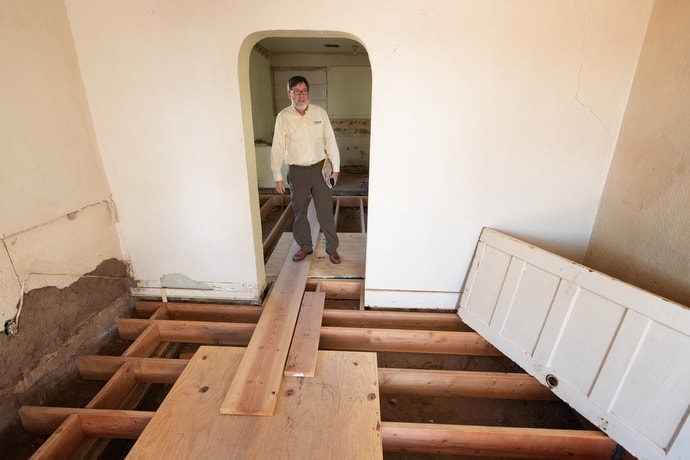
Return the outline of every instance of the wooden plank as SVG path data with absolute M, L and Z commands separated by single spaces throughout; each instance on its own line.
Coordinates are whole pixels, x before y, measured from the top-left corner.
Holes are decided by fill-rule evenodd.
M 316 290 L 316 284 L 321 285 L 319 290 L 326 293 L 328 299 L 343 299 L 360 300 L 364 284 L 364 279 L 335 279 L 319 278 L 308 280 L 307 287 L 308 290 L 312 291 Z
M 501 354 L 492 345 L 475 332 L 359 328 L 333 327 L 321 327 L 320 348 L 335 350 L 382 351 L 497 356 Z M 255 325 L 236 323 L 194 322 L 163 320 L 156 322 L 164 340 L 168 342 L 175 342 L 214 345 L 246 345 Z M 120 319 L 118 323 L 118 329 L 121 337 L 127 339 L 136 338 L 140 330 L 145 329 L 149 320 L 133 319 Z
M 558 399 L 550 390 L 528 374 L 512 373 L 467 371 L 412 369 L 380 368 L 378 372 L 381 393 L 410 394 L 436 396 L 460 396 L 476 398 L 535 400 L 554 400 Z
M 464 371 L 442 370 L 380 368 L 378 373 L 381 392 L 441 396 L 459 396 L 501 399 L 550 400 L 558 399 L 552 392 L 528 374 Z M 83 379 L 107 380 L 113 376 L 124 363 L 130 364 L 137 382 L 168 384 L 174 383 L 190 361 L 186 359 L 166 359 L 111 356 L 98 356 L 86 355 L 77 358 L 77 365 Z
M 144 357 L 148 356 L 160 345 L 161 341 L 157 325 L 151 323 L 146 329 L 139 334 L 135 340 L 122 355 L 125 356 L 139 356 Z
M 323 279 L 333 278 L 348 279 L 363 279 L 365 275 L 366 247 L 366 239 L 367 235 L 363 233 L 338 233 L 340 243 L 338 248 L 338 252 L 342 260 L 341 264 L 331 264 L 326 251 L 324 234 L 319 234 L 317 242 L 314 249 L 314 253 L 309 277 Z
M 284 376 L 305 377 L 314 377 L 320 334 L 321 321 L 324 308 L 325 298 L 325 293 L 305 292 L 303 298 L 297 323 L 288 355 L 284 372 Z
M 162 340 L 166 342 L 197 343 L 224 345 L 247 345 L 251 337 L 256 325 L 245 323 L 226 323 L 197 321 L 155 320 L 155 324 Z M 130 340 L 135 339 L 149 326 L 151 320 L 146 320 L 131 318 L 123 318 L 117 320 L 118 331 L 121 338 Z
M 148 319 L 170 319 L 167 300 L 165 300 L 156 311 L 152 313 L 151 317 Z
M 184 359 L 146 358 L 112 356 L 81 355 L 77 357 L 76 362 L 81 378 L 88 380 L 109 380 L 123 364 L 130 363 L 137 382 L 171 384 L 175 382 L 190 360 Z
M 426 330 L 471 331 L 469 327 L 463 323 L 455 313 L 378 311 L 345 310 L 325 309 L 323 315 L 322 326 L 370 328 L 411 329 Z
M 222 414 L 272 415 L 275 405 L 289 347 L 297 318 L 309 268 L 308 260 L 296 264 L 290 259 L 286 259 L 284 266 L 265 302 L 262 314 L 247 347 L 247 351 L 232 382 L 220 409 Z M 297 244 L 292 246 L 297 250 Z
M 446 330 L 470 331 L 469 326 L 465 325 L 455 313 L 397 311 L 373 311 L 325 309 L 323 313 L 323 326 L 388 328 L 399 329 Z M 262 311 L 261 307 L 211 304 L 175 303 L 170 302 L 167 307 L 169 316 L 171 320 L 247 323 L 256 323 Z M 155 306 L 161 303 L 155 302 L 139 301 L 136 306 L 137 312 L 144 316 L 156 310 Z M 327 298 L 332 298 L 328 287 L 335 284 L 325 280 L 319 282 L 319 292 L 325 292 Z M 355 282 L 356 289 L 361 289 L 362 282 Z
M 71 459 L 74 452 L 85 437 L 78 414 L 70 414 L 64 421 L 36 451 L 31 457 L 31 460 L 66 460 Z
M 561 458 L 588 460 L 608 460 L 614 458 L 614 452 L 617 446 L 615 442 L 599 431 L 540 429 L 532 428 L 498 427 L 410 423 L 382 422 L 382 431 L 384 452 L 408 452 L 431 453 L 438 455 L 462 455 L 487 457 L 548 459 Z
M 260 217 L 263 221 L 266 217 L 272 210 L 275 205 L 273 200 L 272 197 L 268 197 L 261 206 L 260 209 Z
M 360 202 L 363 202 L 364 207 L 368 206 L 368 197 L 364 196 L 333 196 L 332 199 L 333 203 L 339 202 L 341 207 L 351 207 L 356 208 L 360 206 Z
M 137 384 L 131 364 L 125 362 L 113 375 L 103 387 L 86 406 L 86 408 L 111 409 L 116 409 L 121 408 L 121 405 L 127 396 Z
M 128 459 L 179 458 L 182 452 L 185 458 L 264 459 L 327 459 L 344 458 L 377 460 L 383 457 L 379 427 L 380 415 L 375 354 L 352 352 L 319 352 L 316 375 L 313 379 L 285 377 L 278 391 L 278 399 L 273 417 L 257 417 L 226 415 L 220 413 L 219 408 L 224 398 L 227 382 L 232 380 L 246 350 L 232 347 L 200 347 L 185 370 L 129 453 Z
M 50 435 L 72 414 L 78 414 L 83 433 L 88 437 L 103 438 L 137 439 L 154 414 L 154 412 L 144 411 L 96 409 L 29 406 L 22 406 L 18 412 L 24 429 L 30 433 L 42 435 Z
M 264 259 L 266 255 L 271 253 L 284 232 L 285 228 L 293 217 L 294 215 L 294 210 L 291 202 L 281 215 L 276 223 L 263 242 L 263 249 Z
M 168 302 L 167 308 L 169 319 L 177 320 L 198 321 L 218 321 L 244 323 L 257 323 L 263 308 L 255 306 L 226 304 L 188 303 L 180 303 Z M 138 301 L 135 307 L 139 316 L 143 318 L 149 318 L 157 310 L 157 306 L 162 304 L 160 302 Z
M 331 327 L 322 327 L 320 345 L 322 349 L 374 351 L 388 351 L 422 353 L 497 356 L 502 354 L 478 334 L 473 332 L 435 331 L 384 329 L 362 329 Z

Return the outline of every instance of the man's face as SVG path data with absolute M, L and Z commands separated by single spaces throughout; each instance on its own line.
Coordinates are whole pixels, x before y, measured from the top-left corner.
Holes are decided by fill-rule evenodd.
M 308 107 L 309 97 L 309 93 L 306 84 L 302 82 L 300 82 L 289 90 L 288 94 L 292 104 L 296 109 L 300 111 L 304 111 Z

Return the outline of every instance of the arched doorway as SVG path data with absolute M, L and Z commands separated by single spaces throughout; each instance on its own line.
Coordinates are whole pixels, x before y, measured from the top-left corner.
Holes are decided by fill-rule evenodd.
M 285 89 L 287 81 L 292 75 L 304 75 L 310 82 L 311 95 L 310 103 L 322 106 L 327 110 L 335 131 L 341 155 L 341 173 L 338 184 L 334 189 L 339 233 L 366 232 L 366 205 L 368 198 L 369 148 L 371 109 L 371 67 L 365 47 L 357 40 L 337 34 L 327 38 L 321 31 L 317 36 L 280 36 L 262 33 L 251 47 L 247 72 L 247 82 L 249 87 L 253 146 L 247 146 L 248 162 L 255 160 L 259 206 L 264 210 L 267 196 L 275 194 L 270 165 L 270 146 L 276 114 L 290 103 Z M 285 225 L 275 220 L 280 219 L 280 212 L 269 217 L 262 211 L 260 216 L 261 238 L 266 262 L 273 249 L 271 243 L 267 251 L 266 241 L 273 225 Z M 270 282 L 271 274 L 268 266 L 265 272 Z

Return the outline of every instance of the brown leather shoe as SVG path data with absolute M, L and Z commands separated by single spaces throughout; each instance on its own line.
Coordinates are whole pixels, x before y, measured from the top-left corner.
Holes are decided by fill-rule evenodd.
M 292 260 L 296 262 L 298 262 L 304 260 L 308 255 L 313 253 L 313 249 L 312 251 L 308 251 L 301 249 L 293 255 Z
M 337 252 L 328 253 L 330 262 L 334 264 L 339 264 L 341 263 L 341 259 Z

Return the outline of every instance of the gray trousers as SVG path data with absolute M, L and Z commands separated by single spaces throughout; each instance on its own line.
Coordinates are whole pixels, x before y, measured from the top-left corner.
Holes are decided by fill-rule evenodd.
M 300 248 L 307 251 L 313 251 L 310 225 L 307 216 L 310 194 L 314 201 L 318 221 L 326 241 L 326 249 L 328 253 L 336 252 L 339 244 L 333 210 L 331 191 L 325 183 L 321 172 L 323 161 L 310 166 L 290 165 L 287 177 L 294 211 L 293 236 Z

